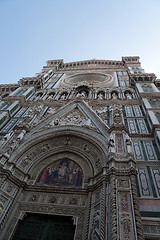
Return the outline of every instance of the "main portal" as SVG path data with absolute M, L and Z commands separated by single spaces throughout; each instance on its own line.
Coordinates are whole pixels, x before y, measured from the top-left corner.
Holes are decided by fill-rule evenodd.
M 62 216 L 46 215 L 36 214 L 32 214 L 28 213 L 22 222 L 19 222 L 17 229 L 12 239 L 13 240 L 65 240 L 73 240 L 74 238 L 75 227 L 73 223 L 72 217 Z

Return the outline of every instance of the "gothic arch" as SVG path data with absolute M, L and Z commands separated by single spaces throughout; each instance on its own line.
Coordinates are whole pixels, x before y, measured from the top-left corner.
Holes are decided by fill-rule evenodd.
M 106 140 L 101 134 L 97 133 L 92 130 L 84 131 L 84 129 L 77 127 L 66 126 L 64 127 L 58 127 L 44 131 L 38 133 L 25 139 L 26 140 L 11 157 L 10 161 L 14 162 L 16 168 L 29 176 L 29 182 L 33 185 L 37 181 L 37 177 L 44 168 L 49 164 L 59 159 L 66 157 L 74 161 L 81 167 L 84 174 L 84 185 L 88 182 L 90 178 L 102 171 L 102 167 L 106 167 L 108 150 L 107 152 L 107 144 Z

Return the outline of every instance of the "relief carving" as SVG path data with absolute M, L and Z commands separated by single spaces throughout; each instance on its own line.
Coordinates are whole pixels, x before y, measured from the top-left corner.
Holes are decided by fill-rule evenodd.
M 69 113 L 66 113 L 68 114 L 59 118 L 60 119 L 55 119 L 50 122 L 50 125 L 53 126 L 57 126 L 70 125 L 85 126 L 89 127 L 93 127 L 93 123 L 92 125 L 91 120 L 86 118 L 80 111 L 76 110 L 73 111 Z
M 112 123 L 115 124 L 122 124 L 123 122 L 123 114 L 121 106 L 117 104 L 113 104 L 115 105 L 112 105 L 111 109 L 112 117 Z

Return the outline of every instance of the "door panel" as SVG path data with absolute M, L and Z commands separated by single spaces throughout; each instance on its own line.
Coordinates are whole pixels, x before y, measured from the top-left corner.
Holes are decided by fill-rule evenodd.
M 44 215 L 34 214 L 28 214 L 26 218 L 21 222 L 19 223 L 16 231 L 12 239 L 13 240 L 73 240 L 74 238 L 75 227 L 73 224 L 72 219 L 71 217 L 57 216 Z

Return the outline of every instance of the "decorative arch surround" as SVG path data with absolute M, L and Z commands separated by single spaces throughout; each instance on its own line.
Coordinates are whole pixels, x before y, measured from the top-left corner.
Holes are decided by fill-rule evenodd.
M 101 135 L 97 133 L 96 135 L 102 138 L 100 143 L 99 139 L 93 136 L 88 136 L 86 133 L 85 135 L 79 132 L 73 133 L 70 129 L 69 132 L 67 130 L 66 132 L 62 131 L 46 133 L 42 132 L 38 133 L 35 138 L 31 137 L 31 139 L 24 143 L 16 152 L 15 157 L 13 155 L 9 162 L 14 162 L 14 166 L 12 171 L 15 176 L 21 172 L 21 177 L 19 174 L 19 179 L 23 179 L 27 177 L 28 184 L 33 185 L 38 181 L 38 177 L 42 171 L 54 162 L 63 159 L 69 159 L 79 166 L 83 173 L 83 183 L 82 187 L 88 186 L 90 178 L 102 171 L 103 167 L 106 167 L 107 161 L 107 143 Z M 106 144 L 106 149 L 104 149 L 104 144 Z

